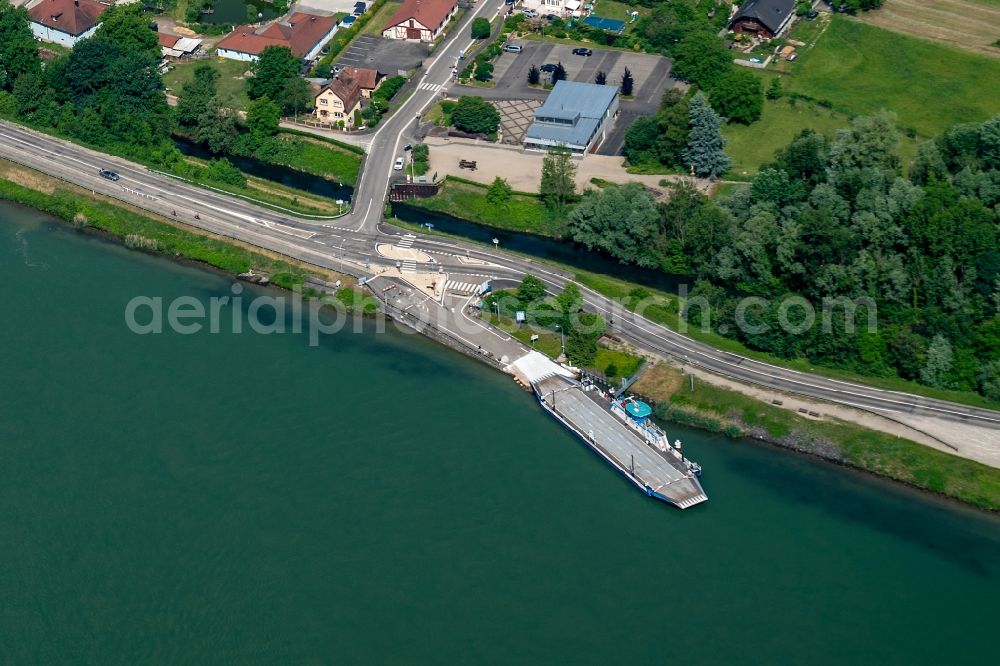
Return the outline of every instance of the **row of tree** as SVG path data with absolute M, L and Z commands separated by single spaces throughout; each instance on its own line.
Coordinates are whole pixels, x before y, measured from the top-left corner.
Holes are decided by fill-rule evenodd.
M 92 38 L 80 41 L 72 51 L 50 60 L 42 67 L 26 10 L 2 2 L 0 9 L 0 107 L 25 122 L 45 128 L 53 128 L 64 134 L 120 154 L 142 157 L 166 148 L 169 137 L 170 120 L 161 80 L 157 71 L 160 49 L 156 36 L 136 5 L 112 7 L 103 14 L 101 25 Z
M 958 125 L 920 148 L 906 179 L 901 174 L 893 117 L 885 114 L 859 118 L 832 140 L 807 130 L 798 136 L 748 186 L 715 204 L 690 186 L 677 186 L 668 201 L 657 205 L 637 184 L 587 193 L 571 214 L 570 230 L 574 239 L 626 262 L 691 276 L 694 282 L 687 318 L 695 325 L 705 320 L 712 329 L 734 336 L 751 347 L 785 357 L 806 357 L 812 362 L 880 376 L 898 376 L 938 387 L 976 390 L 993 399 L 1000 399 L 1000 115 L 984 123 Z
M 730 160 L 725 151 L 725 140 L 721 131 L 723 119 L 711 106 L 703 93 L 698 92 L 690 100 L 677 90 L 669 90 L 664 96 L 660 109 L 655 115 L 636 119 L 625 132 L 623 152 L 632 165 L 657 164 L 690 169 L 697 175 L 714 178 L 722 174 L 729 168 Z

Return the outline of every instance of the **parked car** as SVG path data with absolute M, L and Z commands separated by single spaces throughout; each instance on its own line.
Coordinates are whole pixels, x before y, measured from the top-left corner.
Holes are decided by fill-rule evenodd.
M 113 171 L 105 169 L 100 169 L 99 174 L 103 177 L 111 181 L 117 181 L 120 179 L 120 175 Z
M 365 2 L 356 2 L 354 6 L 354 14 L 359 15 L 363 14 L 367 10 L 367 6 Z
M 572 50 L 573 55 L 586 56 L 591 56 L 593 52 L 592 49 L 583 47 L 577 47 Z
M 543 18 L 549 22 L 553 22 L 559 18 L 557 15 L 553 14 L 550 13 L 543 16 Z
M 398 171 L 404 169 L 404 158 L 401 156 L 397 157 L 394 163 L 393 169 Z
M 811 21 L 817 18 L 819 14 L 816 10 L 810 10 L 806 15 L 806 19 Z
M 532 10 L 528 9 L 530 10 L 525 10 L 521 13 L 527 18 L 535 18 L 539 15 L 536 11 Z
M 515 4 L 515 0 L 505 0 L 505 4 L 509 6 L 511 6 Z
M 503 51 L 511 53 L 519 53 L 523 51 L 523 46 L 517 44 L 508 43 L 503 46 Z
M 411 144 L 407 144 L 403 146 L 403 151 L 405 152 L 410 151 L 412 150 L 412 146 Z
M 541 72 L 550 73 L 556 71 L 557 65 L 549 63 L 545 63 L 539 68 Z

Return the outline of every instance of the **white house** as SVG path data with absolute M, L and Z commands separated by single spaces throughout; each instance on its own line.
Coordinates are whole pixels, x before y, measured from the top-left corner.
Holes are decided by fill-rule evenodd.
M 325 43 L 331 39 L 338 29 L 337 23 L 330 17 L 312 15 L 302 12 L 296 12 L 283 22 L 275 22 L 261 28 L 250 25 L 239 26 L 217 44 L 217 55 L 226 58 L 245 61 L 255 61 L 267 46 L 281 46 L 289 48 L 294 55 L 305 60 L 311 60 L 317 56 Z
M 403 4 L 390 19 L 382 33 L 385 38 L 393 39 L 432 42 L 442 34 L 445 27 L 457 10 L 457 0 L 404 0 Z
M 29 8 L 30 26 L 34 35 L 37 39 L 71 48 L 80 40 L 92 36 L 100 25 L 99 18 L 110 6 L 93 0 L 40 0 L 42 1 Z

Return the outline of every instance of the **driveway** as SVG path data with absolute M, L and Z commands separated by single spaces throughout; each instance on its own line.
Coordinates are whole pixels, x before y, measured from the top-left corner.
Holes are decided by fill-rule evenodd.
M 423 61 L 428 55 L 427 44 L 362 35 L 356 38 L 345 50 L 340 53 L 335 62 L 336 65 L 375 69 L 390 77 L 420 67 Z
M 593 56 L 579 56 L 572 53 L 574 46 L 526 40 L 518 40 L 524 49 L 520 54 L 502 53 L 494 62 L 494 88 L 478 88 L 456 85 L 451 92 L 460 95 L 477 95 L 493 101 L 532 100 L 544 100 L 549 92 L 545 90 L 527 85 L 527 73 L 531 66 L 562 63 L 567 72 L 567 80 L 589 83 L 593 83 L 598 72 L 604 71 L 609 85 L 619 85 L 626 66 L 630 70 L 634 81 L 633 98 L 620 100 L 620 112 L 607 138 L 597 152 L 606 155 L 619 155 L 622 149 L 625 129 L 636 118 L 657 112 L 663 93 L 675 83 L 670 77 L 671 61 L 660 56 L 613 50 L 593 49 Z M 542 82 L 549 82 L 550 75 L 542 73 Z

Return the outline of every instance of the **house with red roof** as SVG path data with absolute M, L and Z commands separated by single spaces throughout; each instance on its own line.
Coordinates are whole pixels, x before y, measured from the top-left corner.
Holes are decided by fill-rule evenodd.
M 390 19 L 382 33 L 385 38 L 416 41 L 431 42 L 438 38 L 442 33 L 445 27 L 457 10 L 457 0 L 404 0 L 403 4 Z
M 31 20 L 30 26 L 35 37 L 39 40 L 59 44 L 70 49 L 80 40 L 93 36 L 100 24 L 100 18 L 110 5 L 92 0 L 42 0 L 28 9 Z
M 363 96 L 360 79 L 355 76 L 353 71 L 349 71 L 345 69 L 340 72 L 324 86 L 315 99 L 315 116 L 320 123 L 338 126 L 345 129 L 349 129 L 355 126 L 355 115 L 361 110 L 361 100 Z
M 289 48 L 294 55 L 305 60 L 311 60 L 316 57 L 324 44 L 331 39 L 337 30 L 337 22 L 331 17 L 314 15 L 296 11 L 284 21 L 277 21 L 262 27 L 250 25 L 239 26 L 217 44 L 217 56 L 244 61 L 252 61 L 257 59 L 262 51 L 269 46 L 280 46 Z

